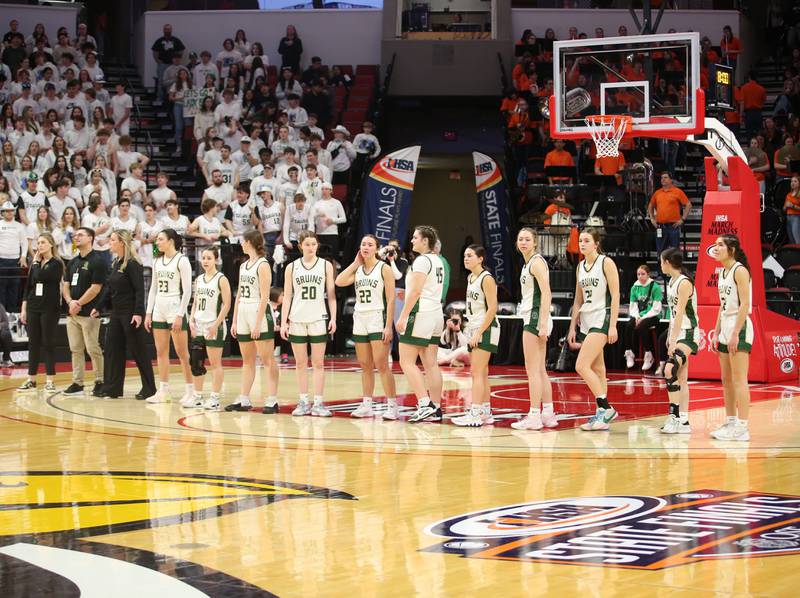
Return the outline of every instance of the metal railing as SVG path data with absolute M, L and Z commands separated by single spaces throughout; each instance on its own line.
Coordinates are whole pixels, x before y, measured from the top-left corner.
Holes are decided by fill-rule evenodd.
M 142 122 L 143 117 L 137 101 L 132 102 L 136 120 L 136 127 L 130 127 L 136 133 L 133 137 L 135 150 L 139 152 L 139 135 L 143 133 L 146 139 L 146 154 L 150 160 L 145 168 L 144 173 L 145 180 L 150 180 L 150 177 L 153 173 L 151 167 L 155 168 L 155 175 L 160 171 L 160 165 L 155 159 L 153 142 L 149 131 L 143 128 Z M 133 86 L 128 78 L 123 79 L 125 85 L 126 91 L 133 93 Z

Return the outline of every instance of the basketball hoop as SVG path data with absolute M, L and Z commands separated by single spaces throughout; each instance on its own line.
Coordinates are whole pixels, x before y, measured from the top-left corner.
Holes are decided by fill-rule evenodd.
M 632 122 L 632 117 L 627 115 L 608 114 L 606 115 L 592 115 L 585 117 L 585 123 L 589 129 L 596 146 L 596 155 L 598 158 L 603 157 L 617 157 L 619 154 L 619 145 L 623 136 L 631 130 Z

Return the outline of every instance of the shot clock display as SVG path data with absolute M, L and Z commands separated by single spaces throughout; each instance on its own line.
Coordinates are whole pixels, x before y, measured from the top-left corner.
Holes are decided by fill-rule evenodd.
M 708 95 L 707 109 L 722 111 L 728 111 L 737 109 L 734 103 L 733 83 L 734 81 L 732 67 L 720 64 L 715 64 L 710 67 L 711 84 Z

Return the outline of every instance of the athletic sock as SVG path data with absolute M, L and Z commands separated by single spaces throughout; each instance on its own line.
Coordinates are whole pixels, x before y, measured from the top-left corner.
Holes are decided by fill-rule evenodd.
M 373 400 L 372 397 L 364 396 L 362 399 L 362 403 L 368 405 L 372 405 Z
M 202 399 L 202 392 L 197 391 L 193 390 L 192 393 L 193 397 L 197 399 Z
M 737 421 L 737 425 L 746 428 L 748 427 L 748 420 L 738 419 Z
M 265 405 L 269 406 L 273 406 L 277 404 L 278 402 L 277 397 L 271 395 L 266 398 Z
M 398 405 L 397 404 L 397 399 L 394 397 L 388 397 L 387 400 L 387 405 L 394 406 Z
M 319 395 L 315 395 L 314 398 L 314 405 L 319 405 L 323 404 L 323 396 Z
M 531 408 L 529 411 L 529 415 L 535 416 L 540 415 L 541 415 L 541 410 L 538 408 Z
M 679 415 L 680 423 L 685 424 L 683 423 L 688 423 L 689 419 L 689 413 L 687 412 L 679 412 Z
M 193 384 L 189 383 L 188 382 L 185 386 L 187 394 L 188 393 L 192 393 L 194 392 L 194 388 Z
M 731 424 L 736 424 L 737 420 L 737 417 L 735 416 L 727 416 L 726 418 L 726 422 L 724 423 Z
M 241 405 L 244 406 L 251 406 L 251 404 L 249 396 L 241 395 L 240 395 L 237 402 Z
M 219 401 L 220 396 L 219 393 L 212 392 L 210 395 L 211 400 L 218 401 Z
M 542 408 L 541 410 L 543 415 L 553 415 L 554 413 L 554 408 L 552 403 L 544 403 L 542 404 Z
M 674 403 L 670 403 L 669 406 L 669 413 L 675 417 L 679 417 L 679 404 Z
M 600 397 L 596 397 L 596 403 L 598 408 L 606 409 L 610 409 L 611 408 L 609 403 L 606 397 L 604 396 L 598 396 Z
M 160 382 L 159 386 L 159 390 L 166 392 L 168 392 L 169 386 L 169 382 Z
M 309 396 L 308 393 L 301 393 L 300 392 L 299 397 L 300 402 L 305 402 L 306 404 L 309 400 Z

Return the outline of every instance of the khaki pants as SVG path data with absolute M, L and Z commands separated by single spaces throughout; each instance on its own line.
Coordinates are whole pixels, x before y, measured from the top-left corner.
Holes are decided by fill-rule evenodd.
M 68 316 L 66 324 L 68 339 L 72 356 L 72 382 L 80 385 L 84 385 L 85 363 L 85 351 L 90 356 L 94 373 L 95 383 L 103 381 L 103 374 L 104 364 L 103 355 L 99 345 L 99 339 L 100 319 L 86 316 Z

